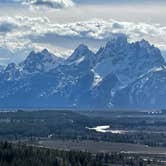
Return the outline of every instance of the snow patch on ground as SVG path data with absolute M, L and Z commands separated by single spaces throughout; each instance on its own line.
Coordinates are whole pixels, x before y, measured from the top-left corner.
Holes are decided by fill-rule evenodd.
M 91 128 L 85 127 L 90 130 L 95 130 L 96 132 L 105 133 L 110 133 L 108 132 L 115 134 L 124 134 L 128 132 L 124 130 L 110 130 L 110 126 L 108 125 L 104 125 L 106 126 L 97 126 L 93 128 Z

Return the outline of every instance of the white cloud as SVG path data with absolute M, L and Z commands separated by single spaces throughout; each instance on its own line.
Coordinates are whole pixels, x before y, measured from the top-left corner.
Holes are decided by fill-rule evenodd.
M 20 0 L 23 1 L 23 4 L 33 5 L 40 6 L 45 6 L 53 8 L 66 8 L 74 6 L 74 4 L 72 0 Z
M 57 9 L 62 8 L 66 8 L 74 6 L 74 2 L 71 0 L 6 0 L 4 1 L 0 0 L 0 3 L 7 3 L 5 2 L 10 3 L 20 3 L 26 5 L 31 5 L 40 6 L 44 6 L 54 8 L 59 8 Z
M 59 52 L 61 55 L 62 51 L 65 54 L 71 51 L 75 47 L 77 46 L 78 42 L 85 42 L 91 46 L 91 40 L 95 43 L 99 42 L 103 43 L 109 40 L 113 33 L 123 33 L 128 36 L 130 41 L 135 41 L 140 40 L 143 38 L 162 49 L 166 49 L 166 28 L 158 24 L 137 23 L 129 22 L 122 22 L 110 19 L 106 20 L 94 19 L 94 20 L 78 22 L 66 24 L 58 24 L 51 21 L 47 18 L 43 18 L 39 17 L 34 18 L 17 16 L 13 17 L 7 17 L 3 16 L 5 17 L 0 17 L 0 46 L 4 48 L 8 48 L 12 52 L 17 53 L 21 53 L 25 56 L 30 50 L 35 49 L 49 48 L 53 52 Z

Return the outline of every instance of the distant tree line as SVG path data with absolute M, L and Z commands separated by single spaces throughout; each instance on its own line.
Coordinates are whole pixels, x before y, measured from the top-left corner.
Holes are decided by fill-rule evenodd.
M 143 144 L 151 146 L 155 146 L 166 147 L 166 132 L 165 134 L 166 126 L 165 117 L 157 118 L 145 118 L 143 115 L 143 118 L 131 118 L 125 117 L 116 118 L 114 116 L 110 116 L 104 118 L 100 118 L 88 117 L 75 112 L 69 111 L 39 111 L 25 112 L 20 110 L 16 112 L 0 112 L 0 140 L 21 140 L 25 138 L 30 140 L 43 138 L 54 139 L 63 139 L 84 140 L 107 141 L 111 142 L 132 143 L 136 143 Z M 101 133 L 89 130 L 85 127 L 93 127 L 98 125 L 110 125 L 111 127 L 117 129 L 134 130 L 137 132 L 131 132 L 123 134 Z M 152 133 L 149 131 L 156 131 L 156 133 Z M 163 131 L 165 132 L 160 132 L 160 130 Z M 51 134 L 51 138 L 49 137 Z
M 154 158 L 149 156 L 147 157 L 134 154 L 125 154 L 113 153 L 107 154 L 109 153 L 104 153 L 92 154 L 87 152 L 65 151 L 54 150 L 43 148 L 28 146 L 21 144 L 13 144 L 6 142 L 0 142 L 0 166 L 110 166 L 114 165 L 123 166 L 153 166 L 162 165 L 159 161 Z

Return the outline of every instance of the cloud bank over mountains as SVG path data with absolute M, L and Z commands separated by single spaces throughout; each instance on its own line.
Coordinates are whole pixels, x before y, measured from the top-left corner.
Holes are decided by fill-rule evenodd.
M 55 53 L 57 48 L 62 48 L 58 51 L 64 52 L 66 51 L 65 55 L 71 50 L 65 46 L 71 45 L 67 44 L 71 42 L 78 41 L 71 47 L 75 47 L 78 42 L 86 41 L 87 43 L 92 41 L 95 42 L 102 41 L 103 43 L 109 40 L 114 33 L 122 33 L 126 34 L 131 42 L 143 39 L 143 38 L 149 41 L 153 44 L 161 49 L 166 49 L 166 27 L 163 27 L 158 24 L 154 24 L 152 25 L 145 23 L 122 22 L 111 19 L 109 20 L 95 19 L 88 21 L 84 21 L 65 24 L 60 24 L 51 22 L 47 17 L 38 17 L 34 18 L 17 16 L 13 17 L 0 17 L 0 47 L 6 48 L 12 52 L 22 52 L 23 55 L 28 54 L 28 50 L 38 49 L 49 48 L 50 51 Z M 92 49 L 95 49 L 95 46 L 91 46 Z
M 72 51 L 75 48 L 80 44 L 88 44 L 90 48 L 94 51 L 100 46 L 105 44 L 111 37 L 115 33 L 123 33 L 127 35 L 130 42 L 145 39 L 161 49 L 165 56 L 166 44 L 166 32 L 165 15 L 166 13 L 165 6 L 160 4 L 159 2 L 164 2 L 163 0 L 157 1 L 158 3 L 149 6 L 144 4 L 145 0 L 138 1 L 134 0 L 132 2 L 137 2 L 141 4 L 132 6 L 131 0 L 121 0 L 117 1 L 113 0 L 42 0 L 0 0 L 0 5 L 1 9 L 0 14 L 0 64 L 6 64 L 13 61 L 18 62 L 23 60 L 28 55 L 30 51 L 35 50 L 39 51 L 46 48 L 51 52 L 58 56 L 68 56 Z M 124 2 L 120 4 L 113 5 L 112 2 Z M 154 0 L 150 0 L 147 2 L 155 2 Z

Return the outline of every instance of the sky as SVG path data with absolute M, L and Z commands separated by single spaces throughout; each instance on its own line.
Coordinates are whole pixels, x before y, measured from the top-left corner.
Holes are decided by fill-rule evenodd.
M 57 56 L 68 57 L 79 44 L 87 44 L 91 50 L 96 51 L 100 46 L 104 46 L 107 41 L 109 41 L 113 33 L 125 33 L 128 37 L 129 42 L 145 39 L 159 48 L 166 57 L 166 23 L 165 19 L 166 15 L 166 0 L 0 0 L 0 65 L 6 65 L 7 63 L 14 62 L 18 63 L 21 61 L 33 50 L 39 51 L 46 48 Z

